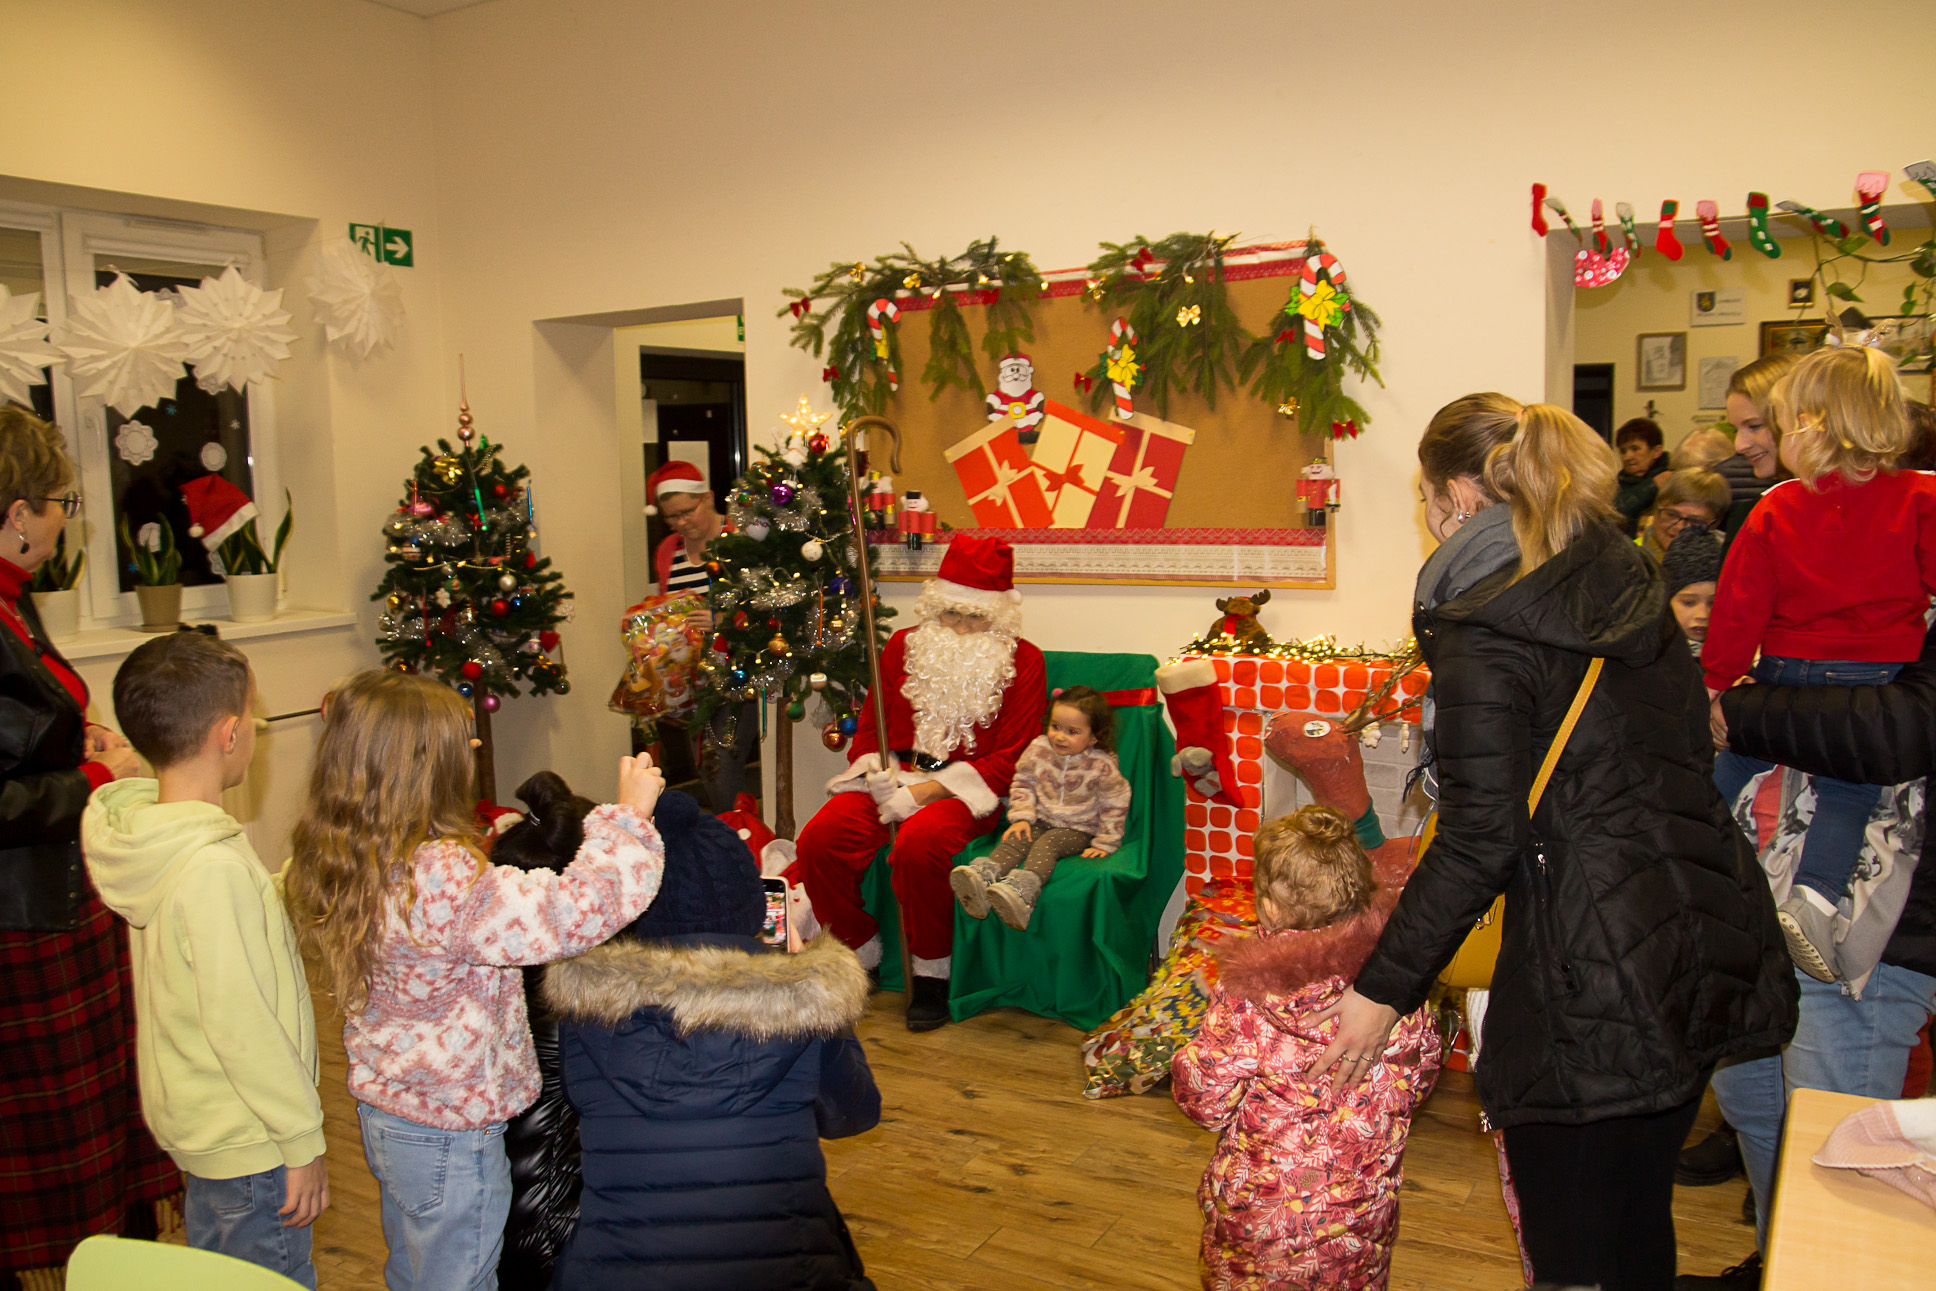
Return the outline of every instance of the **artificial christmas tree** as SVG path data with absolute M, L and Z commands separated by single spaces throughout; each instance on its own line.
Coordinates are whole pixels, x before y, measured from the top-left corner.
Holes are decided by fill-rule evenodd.
M 869 683 L 857 565 L 861 554 L 850 503 L 847 448 L 818 424 L 827 418 L 806 412 L 804 399 L 801 412 L 784 419 L 795 428 L 778 450 L 755 445 L 759 461 L 734 483 L 727 498 L 731 528 L 707 548 L 714 619 L 695 725 L 703 730 L 718 707 L 756 699 L 776 701 L 784 721 L 776 754 L 781 826 L 788 826 L 791 722 L 802 721 L 815 698 L 822 704 L 822 738 L 829 748 L 842 749 L 857 726 L 857 710 Z M 876 605 L 877 622 L 894 613 Z
M 490 718 L 503 696 L 519 694 L 521 681 L 535 694 L 566 693 L 570 687 L 564 666 L 555 656 L 560 641 L 556 626 L 568 617 L 562 576 L 530 548 L 538 533 L 524 466 L 499 461 L 500 446 L 476 435 L 468 405 L 460 403 L 458 448 L 439 438 L 435 451 L 425 447 L 397 509 L 385 525 L 388 571 L 371 599 L 385 601 L 377 642 L 386 661 L 399 669 L 435 675 L 472 701 L 477 720 L 479 797 L 495 800 Z

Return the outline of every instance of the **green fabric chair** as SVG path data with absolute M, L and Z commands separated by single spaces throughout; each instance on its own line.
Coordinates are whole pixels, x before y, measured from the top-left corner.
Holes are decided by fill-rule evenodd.
M 994 1006 L 1013 1006 L 1090 1030 L 1128 1003 L 1147 983 L 1157 923 L 1183 872 L 1183 786 L 1169 771 L 1174 745 L 1154 691 L 1157 660 L 1150 655 L 1044 652 L 1049 690 L 1082 684 L 1104 692 L 1150 690 L 1150 703 L 1115 707 L 1119 767 L 1132 788 L 1132 805 L 1122 846 L 1105 859 L 1064 859 L 1041 895 L 1026 933 L 1011 930 L 995 915 L 976 921 L 956 907 L 950 1009 L 957 1021 Z M 902 990 L 897 907 L 884 851 L 863 875 L 863 901 L 881 925 L 883 988 Z M 999 827 L 959 854 L 958 864 L 992 851 L 999 839 Z
M 176 1245 L 101 1235 L 82 1240 L 68 1260 L 65 1283 L 69 1291 L 287 1291 L 301 1284 L 267 1269 L 223 1254 Z

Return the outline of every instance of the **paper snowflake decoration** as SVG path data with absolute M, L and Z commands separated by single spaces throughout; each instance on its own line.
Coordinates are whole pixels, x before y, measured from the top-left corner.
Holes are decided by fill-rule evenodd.
M 373 350 L 393 344 L 404 314 L 400 284 L 393 270 L 378 263 L 345 240 L 326 245 L 321 251 L 318 272 L 308 280 L 309 297 L 324 325 L 327 340 L 340 342 L 359 357 L 367 357 Z
M 187 360 L 194 366 L 199 387 L 212 394 L 227 386 L 241 393 L 250 382 L 274 377 L 278 362 L 290 356 L 289 344 L 298 336 L 288 325 L 291 314 L 280 308 L 282 290 L 265 291 L 252 284 L 231 264 L 219 277 L 204 278 L 198 287 L 180 287 L 176 318 L 181 337 L 188 346 Z
M 117 454 L 131 466 L 140 466 L 155 457 L 158 441 L 153 429 L 138 420 L 125 423 L 116 434 L 115 443 Z
M 54 342 L 66 357 L 80 397 L 101 399 L 127 416 L 173 393 L 176 383 L 185 373 L 187 346 L 176 330 L 174 308 L 154 293 L 140 291 L 124 273 L 113 282 L 72 303 L 71 316 Z
M 200 453 L 200 460 L 205 470 L 214 473 L 220 472 L 227 464 L 227 451 L 220 442 L 210 441 L 202 446 Z
M 4 285 L 0 285 L 0 397 L 29 407 L 31 400 L 29 387 L 45 383 L 44 366 L 62 361 L 62 356 L 47 340 L 48 324 L 37 317 L 40 297 L 38 292 L 13 297 Z

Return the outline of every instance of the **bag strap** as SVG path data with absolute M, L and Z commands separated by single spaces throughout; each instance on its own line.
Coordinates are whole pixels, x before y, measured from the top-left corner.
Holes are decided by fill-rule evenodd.
M 1530 817 L 1536 810 L 1559 759 L 1579 720 L 1601 673 L 1604 662 L 1602 657 L 1593 657 L 1580 686 L 1547 752 L 1529 796 L 1528 811 Z

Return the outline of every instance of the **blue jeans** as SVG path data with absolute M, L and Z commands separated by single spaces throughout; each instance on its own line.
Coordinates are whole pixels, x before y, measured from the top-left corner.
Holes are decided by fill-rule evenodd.
M 360 1103 L 358 1109 L 366 1160 L 380 1187 L 382 1225 L 389 1254 L 384 1277 L 390 1291 L 494 1291 L 512 1190 L 502 1122 L 478 1130 L 454 1131 L 423 1126 Z
M 1711 1082 L 1725 1120 L 1735 1128 L 1757 1204 L 1757 1240 L 1764 1245 L 1787 1097 L 1795 1088 L 1811 1088 L 1891 1100 L 1901 1098 L 1910 1054 L 1929 1015 L 1936 1010 L 1936 978 L 1887 963 L 1877 965 L 1859 1001 L 1846 993 L 1840 984 L 1820 982 L 1798 971 L 1801 994 L 1798 1026 L 1793 1039 L 1781 1054 L 1735 1062 L 1716 1070 Z
M 260 1266 L 290 1278 L 313 1291 L 316 1287 L 316 1275 L 312 1260 L 312 1227 L 284 1227 L 278 1211 L 286 1202 L 286 1167 L 278 1166 L 269 1171 L 227 1179 L 206 1179 L 186 1174 L 184 1216 L 187 1245 L 197 1249 L 213 1251 Z
M 1882 786 L 1854 783 L 1818 776 L 1812 778 L 1817 803 L 1804 842 L 1794 883 L 1812 889 L 1834 905 L 1842 899 L 1859 856 L 1867 824 L 1879 798 Z M 1764 654 L 1752 673 L 1759 683 L 1786 686 L 1865 686 L 1891 683 L 1904 664 L 1845 661 L 1813 661 Z M 1777 764 L 1727 750 L 1716 757 L 1714 781 L 1731 809 L 1749 781 Z

